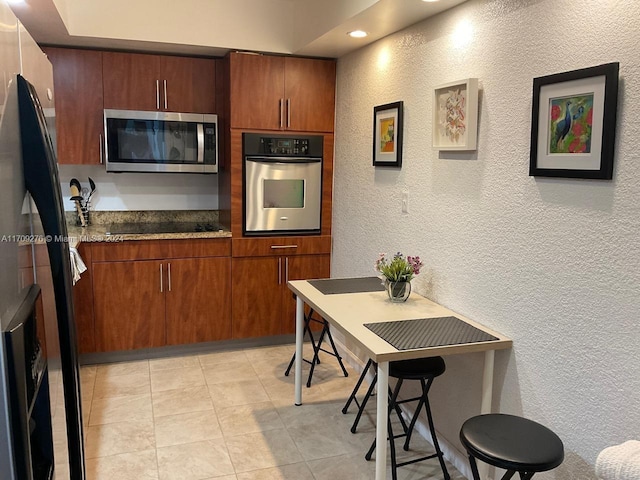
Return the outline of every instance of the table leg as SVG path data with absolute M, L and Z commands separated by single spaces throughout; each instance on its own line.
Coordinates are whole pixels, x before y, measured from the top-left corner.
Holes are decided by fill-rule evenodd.
M 297 295 L 296 302 L 296 342 L 295 365 L 295 372 L 294 376 L 295 380 L 295 405 L 300 406 L 302 403 L 302 374 L 303 352 L 304 322 L 304 303 L 301 297 Z
M 389 362 L 378 362 L 377 385 L 377 407 L 376 430 L 376 471 L 375 480 L 386 480 L 386 474 L 387 441 L 388 433 L 388 382 Z
M 489 350 L 485 352 L 482 389 L 481 414 L 491 413 L 492 407 L 492 399 L 493 381 L 495 350 Z M 480 478 L 489 479 L 489 465 L 483 462 L 479 462 L 478 467 Z

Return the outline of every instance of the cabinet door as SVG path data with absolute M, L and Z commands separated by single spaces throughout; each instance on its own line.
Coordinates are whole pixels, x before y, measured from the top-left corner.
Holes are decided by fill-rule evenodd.
M 102 52 L 83 50 L 46 47 L 45 51 L 53 65 L 56 115 L 56 131 L 58 164 L 99 164 L 101 160 L 101 138 L 103 130 Z
M 287 280 L 330 278 L 330 254 L 324 254 L 322 255 L 303 255 L 286 257 L 285 262 L 285 274 Z M 285 281 L 282 301 L 283 305 L 282 312 L 282 334 L 295 333 L 295 320 L 296 302 L 292 292 L 287 286 Z
M 154 55 L 111 52 L 103 52 L 103 61 L 104 109 L 122 109 L 154 111 L 160 109 L 162 88 L 160 74 L 160 56 Z
M 166 317 L 167 323 L 167 344 L 173 345 L 231 339 L 231 258 L 191 258 L 189 259 L 173 259 L 167 261 Z
M 94 306 L 96 351 L 112 351 L 129 350 L 161 346 L 165 344 L 165 293 L 166 285 L 161 276 L 161 261 L 140 261 L 93 263 Z
M 277 130 L 283 128 L 283 115 L 284 107 L 281 103 L 284 99 L 284 58 L 271 56 L 239 54 L 230 54 L 230 88 L 231 128 L 249 128 Z
M 161 103 L 161 109 L 176 112 L 209 113 L 216 113 L 215 106 L 215 60 L 211 59 L 168 56 L 161 56 L 161 80 L 163 84 Z
M 286 125 L 289 130 L 327 132 L 333 132 L 334 128 L 336 68 L 335 61 L 287 57 L 284 62 L 285 74 L 285 96 L 287 100 Z
M 280 318 L 283 275 L 283 260 L 278 257 L 265 257 L 261 258 L 234 258 L 232 267 L 233 297 L 232 324 L 233 338 L 247 338 L 277 335 L 281 333 L 281 322 Z
M 92 272 L 91 243 L 81 243 L 78 247 L 79 253 L 87 267 L 87 270 L 81 274 L 81 278 L 73 287 L 73 297 L 77 340 L 79 353 L 91 353 L 95 352 L 94 314 L 93 307 Z

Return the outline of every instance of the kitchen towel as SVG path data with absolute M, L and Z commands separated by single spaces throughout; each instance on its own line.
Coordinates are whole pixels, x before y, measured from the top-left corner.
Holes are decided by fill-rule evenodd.
M 72 279 L 74 286 L 79 279 L 82 273 L 87 270 L 87 268 L 80 255 L 76 247 L 69 247 L 70 255 L 70 259 L 72 274 Z
M 640 441 L 636 440 L 630 440 L 621 444 L 609 447 L 601 451 L 597 458 L 595 468 L 597 477 L 602 480 L 636 480 L 640 479 Z

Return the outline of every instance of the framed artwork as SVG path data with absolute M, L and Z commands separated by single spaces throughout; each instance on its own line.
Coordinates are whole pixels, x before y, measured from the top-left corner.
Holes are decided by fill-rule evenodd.
M 403 101 L 392 103 L 374 107 L 373 156 L 373 166 L 382 166 L 401 167 L 402 163 L 403 117 Z
M 478 78 L 470 78 L 441 85 L 434 89 L 433 98 L 433 148 L 437 150 L 450 151 L 472 151 L 477 149 L 478 98 Z
M 533 84 L 533 95 L 529 176 L 539 176 L 600 179 L 612 179 L 613 169 L 617 106 L 619 63 L 615 62 L 573 71 L 535 78 Z

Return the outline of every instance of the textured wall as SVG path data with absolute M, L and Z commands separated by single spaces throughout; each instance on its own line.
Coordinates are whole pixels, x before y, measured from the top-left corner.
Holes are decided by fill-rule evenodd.
M 427 267 L 415 281 L 414 289 L 460 313 L 514 338 L 514 350 L 496 354 L 494 410 L 526 415 L 551 427 L 565 441 L 566 463 L 545 478 L 593 479 L 596 454 L 607 446 L 640 436 L 640 331 L 640 241 L 640 157 L 637 146 L 640 130 L 634 111 L 640 109 L 639 2 L 607 0 L 474 0 L 339 59 L 335 171 L 333 276 L 370 275 L 377 253 L 398 251 L 422 257 Z M 608 181 L 528 177 L 532 78 L 619 60 L 620 86 L 614 180 Z M 469 77 L 478 77 L 481 91 L 477 153 L 439 153 L 431 148 L 433 86 Z M 434 408 L 440 432 L 455 447 L 461 449 L 457 436 L 462 420 L 479 412 L 482 355 L 449 357 L 447 374 L 434 385 Z M 403 169 L 372 168 L 372 107 L 403 99 L 405 110 Z M 409 214 L 401 213 L 401 192 L 409 193 Z

